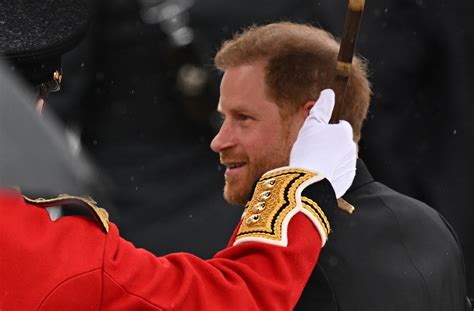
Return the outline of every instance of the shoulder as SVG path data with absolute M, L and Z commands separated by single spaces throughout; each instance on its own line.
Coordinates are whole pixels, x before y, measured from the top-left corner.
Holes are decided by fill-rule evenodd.
M 89 250 L 100 245 L 100 241 L 105 241 L 107 233 L 103 227 L 106 226 L 108 231 L 109 224 L 104 214 L 100 214 L 104 223 L 94 217 L 100 218 L 97 214 L 90 217 L 76 216 L 69 216 L 63 217 L 55 221 L 51 220 L 48 213 L 45 208 L 49 206 L 61 206 L 67 204 L 75 204 L 84 209 L 85 201 L 81 201 L 71 196 L 60 196 L 55 198 L 49 199 L 40 198 L 34 199 L 27 197 L 12 189 L 0 189 L 0 212 L 2 213 L 0 230 L 12 237 L 18 245 L 39 245 L 40 243 L 44 253 L 49 248 L 52 256 L 56 256 L 63 248 L 68 252 L 77 255 L 88 250 L 88 245 L 90 245 Z M 96 206 L 96 213 L 107 213 Z M 79 242 L 77 249 L 73 246 Z M 5 239 L 1 239 L 1 243 L 5 243 Z M 19 252 L 23 249 L 19 248 L 15 250 Z M 28 247 L 25 251 L 32 248 Z M 40 251 L 35 248 L 34 251 Z
M 55 293 L 64 292 L 64 288 L 75 288 L 83 293 L 86 288 L 98 288 L 99 283 L 95 284 L 93 280 L 99 281 L 103 265 L 103 255 L 108 234 L 118 235 L 116 227 L 111 225 L 109 234 L 105 233 L 93 219 L 80 216 L 66 216 L 52 222 L 45 209 L 29 202 L 18 191 L 1 189 L 0 194 L 0 238 L 0 247 L 6 256 L 2 256 L 0 263 L 0 278 L 6 282 L 0 282 L 0 292 L 7 289 L 14 296 L 8 297 L 12 303 L 21 303 L 18 309 L 30 309 L 37 308 L 41 302 L 52 295 L 58 297 Z M 24 299 L 24 285 L 28 284 L 29 292 L 28 299 Z M 9 288 L 2 288 L 3 284 Z
M 399 253 L 411 258 L 411 262 L 419 266 L 428 266 L 424 263 L 426 258 L 431 258 L 431 267 L 439 270 L 443 267 L 452 267 L 447 269 L 457 270 L 462 264 L 460 248 L 453 233 L 439 212 L 423 202 L 397 192 L 382 184 L 375 182 L 363 187 L 348 198 L 349 202 L 355 205 L 356 210 L 352 216 L 352 222 L 358 224 L 367 234 L 367 243 L 376 244 L 385 249 L 390 249 L 397 245 L 399 246 Z
M 347 196 L 347 200 L 351 203 L 355 205 L 359 215 L 366 213 L 379 213 L 388 218 L 395 217 L 407 224 L 412 223 L 419 225 L 420 218 L 431 221 L 427 222 L 425 220 L 422 224 L 445 227 L 445 224 L 436 210 L 421 201 L 398 192 L 379 182 L 373 182 L 360 188 Z

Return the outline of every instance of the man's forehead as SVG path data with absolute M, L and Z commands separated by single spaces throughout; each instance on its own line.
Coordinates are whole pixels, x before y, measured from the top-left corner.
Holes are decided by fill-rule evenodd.
M 220 85 L 220 92 L 226 94 L 226 96 L 241 96 L 258 93 L 259 90 L 263 90 L 265 86 L 264 78 L 265 76 L 263 66 L 259 63 L 253 63 L 251 64 L 244 64 L 227 68 L 224 72 Z
M 247 101 L 241 101 L 237 99 L 226 98 L 226 97 L 221 96 L 218 103 L 217 107 L 217 111 L 222 112 L 230 113 L 231 112 L 254 112 L 258 110 L 258 102 L 257 104 Z

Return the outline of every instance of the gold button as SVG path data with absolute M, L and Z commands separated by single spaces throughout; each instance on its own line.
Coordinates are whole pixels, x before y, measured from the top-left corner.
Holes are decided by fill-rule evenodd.
M 270 198 L 271 196 L 271 191 L 264 191 L 260 196 L 260 197 L 262 200 L 266 200 Z
M 270 178 L 272 179 L 269 179 L 264 182 L 264 186 L 267 188 L 271 188 L 275 185 L 276 181 L 275 178 Z
M 260 219 L 260 215 L 258 214 L 255 214 L 251 215 L 248 219 L 247 217 L 246 223 L 249 225 L 253 224 L 259 221 Z
M 265 208 L 265 202 L 259 202 L 254 205 L 254 209 L 256 212 L 260 212 L 264 210 Z

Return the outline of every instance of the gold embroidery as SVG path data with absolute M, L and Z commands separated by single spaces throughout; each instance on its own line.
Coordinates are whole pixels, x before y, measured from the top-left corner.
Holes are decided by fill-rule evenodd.
M 283 228 L 285 220 L 292 210 L 294 215 L 295 211 L 293 211 L 297 205 L 296 196 L 297 190 L 303 183 L 317 175 L 303 170 L 293 169 L 285 169 L 272 172 L 263 176 L 257 184 L 254 194 L 251 200 L 247 205 L 243 215 L 243 221 L 237 234 L 236 241 L 245 238 L 262 238 L 277 241 L 282 241 L 286 239 L 286 233 Z
M 331 229 L 330 224 L 326 216 L 322 210 L 317 203 L 310 199 L 306 197 L 302 197 L 303 208 L 304 208 L 310 212 L 319 222 L 322 226 L 326 234 L 327 238 L 331 232 Z

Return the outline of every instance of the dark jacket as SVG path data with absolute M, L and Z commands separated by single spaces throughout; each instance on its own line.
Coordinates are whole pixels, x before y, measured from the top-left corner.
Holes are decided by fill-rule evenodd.
M 438 212 L 421 202 L 396 192 L 374 180 L 363 163 L 359 159 L 355 181 L 343 199 L 355 206 L 355 212 L 349 214 L 341 210 L 337 212 L 332 224 L 333 231 L 303 294 L 295 310 L 316 310 L 320 311 L 333 310 L 364 310 L 445 311 L 467 310 L 464 265 L 461 252 L 454 233 Z

